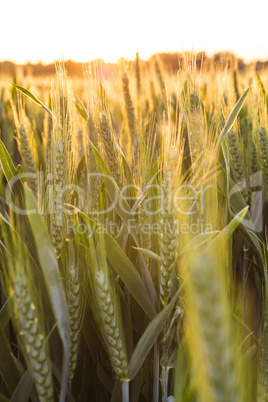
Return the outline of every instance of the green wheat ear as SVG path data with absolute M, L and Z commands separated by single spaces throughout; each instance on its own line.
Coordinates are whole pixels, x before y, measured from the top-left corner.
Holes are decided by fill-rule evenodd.
M 192 301 L 196 310 L 200 333 L 198 336 L 198 343 L 200 348 L 203 352 L 203 357 L 204 371 L 209 384 L 209 392 L 213 401 L 238 401 L 238 392 L 237 377 L 235 369 L 235 364 L 233 355 L 231 335 L 228 321 L 226 308 L 222 294 L 222 284 L 216 272 L 216 263 L 210 255 L 204 254 L 195 259 L 191 266 L 191 279 L 193 287 Z
M 170 299 L 171 277 L 175 270 L 175 262 L 177 247 L 177 229 L 173 214 L 172 195 L 172 189 L 174 177 L 176 171 L 178 160 L 178 153 L 176 147 L 170 147 L 167 151 L 166 162 L 164 166 L 163 181 L 163 194 L 164 192 L 163 208 L 161 216 L 162 222 L 161 245 L 161 257 L 160 280 L 160 297 L 162 305 L 165 306 L 169 303 Z
M 81 321 L 81 300 L 80 296 L 81 290 L 79 278 L 79 273 L 77 268 L 73 265 L 69 266 L 68 275 L 67 298 L 70 320 L 70 333 L 71 347 L 70 352 L 69 375 L 69 379 L 72 380 L 75 370 L 77 363 L 78 352 L 79 346 L 80 333 Z
M 246 203 L 250 203 L 250 193 L 249 189 L 247 185 L 246 177 L 240 151 L 237 140 L 236 135 L 231 129 L 229 133 L 228 132 L 229 147 L 231 158 L 232 165 L 231 165 L 234 177 L 235 183 L 239 185 L 241 188 L 241 192 L 243 196 L 245 199 Z
M 63 140 L 59 140 L 56 150 L 55 165 L 54 191 L 54 200 L 52 221 L 51 228 L 51 239 L 54 250 L 57 257 L 59 257 L 62 249 L 64 232 L 63 234 L 64 222 L 63 191 L 65 175 L 65 145 Z
M 26 279 L 24 275 L 21 274 L 16 276 L 14 284 L 14 296 L 15 316 L 20 338 L 26 353 L 25 356 L 29 369 L 34 379 L 37 392 L 41 402 L 49 402 L 54 400 L 53 395 L 53 385 L 51 369 L 48 360 L 46 353 L 44 334 L 41 331 L 36 308 L 32 301 Z
M 92 148 L 88 141 L 86 144 L 86 153 L 87 173 L 89 173 L 89 180 L 88 178 L 89 186 L 90 207 L 90 211 L 97 212 L 99 207 L 99 193 L 101 185 L 100 173 L 98 168 Z M 99 149 L 98 139 L 97 134 L 97 130 L 91 113 L 89 113 L 87 123 L 87 128 L 88 136 L 91 141 L 96 148 Z
M 124 384 L 129 381 L 128 368 L 128 361 L 124 335 L 121 308 L 117 293 L 115 289 L 114 280 L 110 272 L 106 259 L 105 244 L 102 235 L 96 235 L 96 238 L 89 238 L 92 259 L 90 273 L 90 292 L 92 299 L 92 304 L 94 316 L 112 367 L 116 377 Z
M 264 127 L 261 127 L 259 131 L 259 144 L 261 152 L 261 163 L 262 167 L 263 177 L 265 192 L 265 196 L 267 203 L 268 201 L 268 142 L 267 135 L 266 131 Z
M 128 364 L 127 355 L 124 342 L 124 339 L 121 331 L 122 327 L 118 313 L 117 307 L 115 303 L 115 295 L 112 291 L 112 287 L 107 275 L 101 271 L 96 272 L 96 294 L 102 325 L 103 335 L 105 339 L 111 363 L 117 377 L 122 381 L 128 381 Z
M 23 124 L 21 124 L 19 130 L 19 148 L 22 158 L 24 167 L 26 171 L 26 173 L 29 173 L 34 176 L 29 178 L 29 184 L 31 189 L 36 196 L 37 192 L 37 170 L 34 162 L 33 157 L 26 132 L 25 128 Z

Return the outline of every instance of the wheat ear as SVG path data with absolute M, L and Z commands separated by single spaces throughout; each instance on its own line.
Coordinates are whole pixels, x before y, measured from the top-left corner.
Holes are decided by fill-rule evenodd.
M 197 91 L 193 91 L 190 95 L 190 108 L 188 117 L 189 125 L 189 139 L 191 155 L 192 163 L 196 160 L 199 151 L 204 151 L 205 147 L 204 137 L 203 118 L 200 103 L 199 94 Z
M 160 281 L 160 297 L 162 305 L 165 306 L 168 304 L 170 296 L 171 277 L 174 270 L 177 245 L 176 225 L 174 219 L 172 211 L 172 180 L 176 171 L 176 166 L 178 159 L 178 154 L 175 147 L 170 147 L 167 153 L 167 157 L 164 169 L 163 192 L 164 197 L 163 202 L 162 217 L 161 215 L 162 225 L 161 248 L 161 258 Z
M 96 280 L 97 290 L 96 288 L 97 299 L 103 330 L 103 334 L 106 342 L 110 360 L 116 375 L 121 381 L 128 381 L 128 366 L 127 355 L 124 342 L 124 338 L 121 329 L 120 320 L 116 304 L 114 303 L 115 299 L 115 295 L 112 291 L 111 285 L 107 275 L 102 271 L 98 271 L 96 274 Z
M 164 82 L 163 76 L 158 60 L 155 60 L 155 68 L 156 74 L 159 84 L 161 93 L 162 103 L 162 109 L 164 113 L 164 114 L 166 121 L 168 117 L 167 110 L 168 112 L 167 101 L 167 93 L 165 81 Z
M 69 313 L 70 321 L 70 339 L 71 343 L 70 352 L 69 375 L 69 379 L 72 380 L 75 370 L 77 364 L 77 360 L 79 343 L 80 334 L 81 314 L 80 288 L 79 275 L 78 271 L 74 265 L 71 265 L 69 269 L 68 276 L 68 280 L 67 297 Z
M 94 212 L 98 211 L 99 199 L 99 193 L 101 185 L 101 181 L 99 171 L 91 145 L 88 142 L 87 147 L 87 155 L 86 153 L 87 160 L 87 164 L 89 176 L 89 191 L 90 207 L 90 211 Z M 88 134 L 89 138 L 95 147 L 98 149 L 97 132 L 91 113 L 89 113 L 87 125 Z
M 140 65 L 139 54 L 140 53 L 136 52 L 136 61 L 135 66 L 136 80 L 137 96 L 139 98 L 140 98 L 141 92 L 141 87 L 140 70 Z
M 110 171 L 112 175 L 116 181 L 120 189 L 121 186 L 122 188 L 122 181 L 118 159 L 118 155 L 116 151 L 114 140 L 112 134 L 107 118 L 105 114 L 103 114 L 101 118 L 101 126 L 102 140 L 104 147 Z
M 32 302 L 25 276 L 21 274 L 16 276 L 16 279 L 14 285 L 14 292 L 15 314 L 20 337 L 26 352 L 26 360 L 35 382 L 35 386 L 40 400 L 40 402 L 53 402 L 53 384 L 51 371 L 47 356 L 46 356 L 44 335 L 41 332 L 38 317 L 35 306 Z
M 134 108 L 130 93 L 129 86 L 129 81 L 126 73 L 122 77 L 124 98 L 128 121 L 129 130 L 131 138 L 131 144 L 133 151 L 131 157 L 131 162 L 133 171 L 135 176 L 139 176 L 137 170 L 139 165 L 140 151 L 140 139 L 138 135 L 136 119 Z
M 240 152 L 238 145 L 237 139 L 235 134 L 231 129 L 228 134 L 229 144 L 229 148 L 231 156 L 232 162 L 232 169 L 235 181 L 235 183 L 241 186 L 241 192 L 243 196 L 245 199 L 246 203 L 250 203 L 250 193 L 247 185 L 246 178 Z
M 63 243 L 63 190 L 65 174 L 65 148 L 63 140 L 59 140 L 56 150 L 55 165 L 54 192 L 54 200 L 52 221 L 51 230 L 51 239 L 54 250 L 57 257 L 59 257 Z
M 234 363 L 230 330 L 228 323 L 228 317 L 222 295 L 221 281 L 215 271 L 217 267 L 212 259 L 210 255 L 201 255 L 193 263 L 191 267 L 191 280 L 193 284 L 193 292 L 191 298 L 197 312 L 200 329 L 199 346 L 203 353 L 204 362 L 206 369 L 206 374 L 210 385 L 213 401 L 234 401 L 238 400 L 238 391 L 237 380 Z
M 25 128 L 23 124 L 21 124 L 19 130 L 19 148 L 23 162 L 24 165 L 27 173 L 31 173 L 29 174 L 36 176 L 34 177 L 29 178 L 29 183 L 30 187 L 34 194 L 38 193 L 37 192 L 36 184 L 37 172 L 33 158 Z
M 263 176 L 264 181 L 265 195 L 266 200 L 268 203 L 268 142 L 266 130 L 263 126 L 259 131 L 259 144 L 261 152 L 261 160 Z

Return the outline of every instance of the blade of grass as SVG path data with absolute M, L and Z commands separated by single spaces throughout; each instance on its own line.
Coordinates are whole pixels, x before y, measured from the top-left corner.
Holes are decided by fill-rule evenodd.
M 16 389 L 17 385 L 20 380 L 20 375 L 15 362 L 15 358 L 12 353 L 10 346 L 1 323 L 0 324 L 0 371 L 1 377 L 5 384 L 11 396 L 15 389 Z
M 178 297 L 181 291 L 181 287 L 180 287 L 168 305 L 164 309 L 159 312 L 147 327 L 137 344 L 131 357 L 129 364 L 129 375 L 130 379 L 134 378 L 140 369 L 147 355 L 153 346 L 155 342 L 162 330 L 164 325 L 169 317 L 176 303 Z
M 244 91 L 244 92 L 235 105 L 230 114 L 223 128 L 217 141 L 215 150 L 216 152 L 219 146 L 219 145 L 224 137 L 229 131 L 232 127 L 240 111 L 244 104 L 248 94 L 250 88 L 249 88 Z
M 4 330 L 11 318 L 13 313 L 13 299 L 10 295 L 1 309 L 0 312 L 0 322 Z
M 29 401 L 34 383 L 34 381 L 29 370 L 26 370 L 17 386 L 10 399 L 10 402 L 25 402 Z M 38 400 L 35 397 L 35 401 Z
M 36 211 L 36 213 L 27 215 L 32 230 L 36 245 L 39 260 L 45 280 L 51 304 L 58 326 L 58 330 L 62 341 L 63 347 L 62 378 L 60 396 L 60 402 L 64 402 L 67 390 L 69 366 L 70 346 L 70 339 L 69 316 L 65 293 L 63 287 L 59 272 L 58 264 L 55 256 L 53 250 L 45 224 L 41 216 L 38 212 L 36 202 L 32 193 L 30 190 L 25 188 L 25 197 L 27 210 Z
M 56 121 L 56 118 L 50 109 L 46 106 L 36 97 L 30 91 L 23 87 L 17 84 L 13 84 L 15 83 L 11 84 L 13 86 L 21 92 L 28 97 L 38 105 L 42 107 L 51 117 L 52 118 Z
M 155 311 L 150 301 L 147 291 L 141 278 L 135 267 L 127 256 L 115 240 L 109 233 L 104 231 L 104 237 L 106 249 L 107 251 L 106 255 L 108 260 L 111 264 L 127 287 L 129 291 L 149 317 L 152 318 L 155 316 Z M 92 229 L 96 228 L 96 222 L 90 218 L 82 212 L 76 209 L 79 214 Z M 87 238 L 87 234 L 79 235 L 82 241 L 84 245 L 88 245 Z M 86 240 L 83 242 L 83 236 Z

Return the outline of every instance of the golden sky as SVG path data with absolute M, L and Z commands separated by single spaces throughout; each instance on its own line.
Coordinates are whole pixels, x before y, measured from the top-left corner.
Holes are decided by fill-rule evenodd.
M 257 59 L 268 60 L 268 31 L 267 26 L 268 0 L 241 1 L 231 0 L 220 1 L 216 0 L 161 0 L 111 0 L 107 1 L 77 0 L 1 0 L 1 33 L 0 60 L 11 60 L 18 63 L 45 61 L 45 63 L 52 62 L 60 57 L 77 61 L 88 61 L 99 57 L 107 61 L 115 62 L 121 57 L 133 59 L 137 50 L 143 59 L 149 58 L 153 53 L 192 50 L 196 51 L 205 50 L 209 55 L 217 51 L 229 50 L 248 61 Z

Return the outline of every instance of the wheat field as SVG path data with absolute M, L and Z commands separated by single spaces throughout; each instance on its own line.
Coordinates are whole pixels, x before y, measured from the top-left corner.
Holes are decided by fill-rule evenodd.
M 86 63 L 83 78 L 73 80 L 68 76 L 63 62 L 56 62 L 56 75 L 44 81 L 27 77 L 0 77 L 0 163 L 0 401 L 34 401 L 211 402 L 260 402 L 268 400 L 268 288 L 267 265 L 268 161 L 268 73 L 264 70 L 258 73 L 251 67 L 239 72 L 236 62 L 199 69 L 192 54 L 179 66 L 177 74 L 172 73 L 157 56 L 145 67 L 138 55 L 132 64 L 121 60 L 114 75 L 106 80 L 101 71 Z

